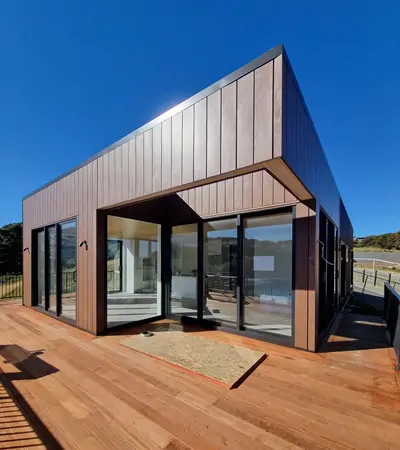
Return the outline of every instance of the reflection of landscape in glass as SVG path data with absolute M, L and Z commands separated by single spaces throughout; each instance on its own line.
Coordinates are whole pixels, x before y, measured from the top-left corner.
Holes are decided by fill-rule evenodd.
M 121 261 L 122 256 L 121 252 L 122 246 L 122 240 L 107 239 L 107 288 L 108 292 L 114 292 L 121 291 L 122 288 L 121 283 L 122 264 Z
M 61 314 L 66 317 L 76 321 L 76 268 L 76 253 L 77 239 L 76 220 L 60 224 L 61 242 L 60 254 L 61 260 L 62 284 L 61 307 Z
M 56 304 L 57 282 L 57 277 L 56 256 L 57 252 L 56 233 L 56 226 L 52 226 L 47 229 L 48 237 L 48 246 L 49 280 L 49 310 L 56 313 Z
M 39 306 L 45 306 L 45 237 L 44 230 L 42 230 L 37 233 L 37 301 Z
M 197 224 L 172 227 L 171 244 L 171 267 L 172 271 L 171 290 L 171 301 L 170 312 L 174 314 L 197 317 L 197 241 L 198 237 Z
M 208 320 L 217 321 L 229 324 L 236 324 L 236 302 L 237 264 L 237 233 L 236 218 L 208 222 L 204 224 L 204 262 L 205 292 L 203 310 L 203 318 Z
M 244 241 L 243 248 L 244 260 L 243 264 L 245 312 L 244 321 L 247 328 L 288 336 L 292 335 L 292 214 L 283 214 L 281 215 L 267 216 L 248 218 L 244 221 Z

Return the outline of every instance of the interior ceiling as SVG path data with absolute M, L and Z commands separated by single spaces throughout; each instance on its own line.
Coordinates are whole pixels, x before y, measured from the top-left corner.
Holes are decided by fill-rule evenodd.
M 119 239 L 136 239 L 157 241 L 159 224 L 157 224 L 128 219 L 109 215 L 107 220 L 108 238 Z

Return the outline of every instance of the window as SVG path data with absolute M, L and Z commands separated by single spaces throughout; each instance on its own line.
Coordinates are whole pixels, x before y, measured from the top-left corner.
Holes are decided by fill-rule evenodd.
M 76 322 L 77 286 L 77 224 L 75 219 L 70 221 L 52 225 L 33 231 L 33 241 L 35 268 L 34 276 L 33 297 L 36 305 L 54 314 L 61 315 L 66 318 Z

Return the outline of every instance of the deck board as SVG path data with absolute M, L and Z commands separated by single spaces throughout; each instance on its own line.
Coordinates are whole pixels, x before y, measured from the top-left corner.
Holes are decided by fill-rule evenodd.
M 27 440 L 18 442 L 18 446 L 41 443 L 48 448 L 54 447 L 47 438 L 46 432 L 56 440 L 60 447 L 68 449 L 222 449 L 374 449 L 397 448 L 400 438 L 400 403 L 398 377 L 394 370 L 393 350 L 388 347 L 346 351 L 326 351 L 316 354 L 301 351 L 218 331 L 189 328 L 190 332 L 204 337 L 267 352 L 268 357 L 245 381 L 238 389 L 232 390 L 184 370 L 146 356 L 124 346 L 120 342 L 140 328 L 118 332 L 102 337 L 95 337 L 30 309 L 17 305 L 1 305 L 0 310 L 0 374 L 6 385 L 12 388 L 25 403 L 22 416 L 3 406 L 2 414 L 17 415 L 23 428 L 12 428 L 17 422 L 10 422 L 0 415 L 0 448 L 5 445 L 3 435 L 27 430 Z M 42 424 L 42 429 L 33 430 L 35 421 L 27 423 L 31 416 Z M 7 391 L 3 390 L 0 407 L 7 404 Z

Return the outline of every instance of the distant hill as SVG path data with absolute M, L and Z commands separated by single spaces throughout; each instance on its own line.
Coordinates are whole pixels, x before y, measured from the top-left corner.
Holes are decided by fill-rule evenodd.
M 0 227 L 0 275 L 9 274 L 13 273 L 18 274 L 22 273 L 22 223 L 12 223 Z
M 392 233 L 387 233 L 378 235 L 374 235 L 368 236 L 364 238 L 354 238 L 354 247 L 357 248 L 371 247 L 379 249 L 388 250 L 400 250 L 400 231 Z

